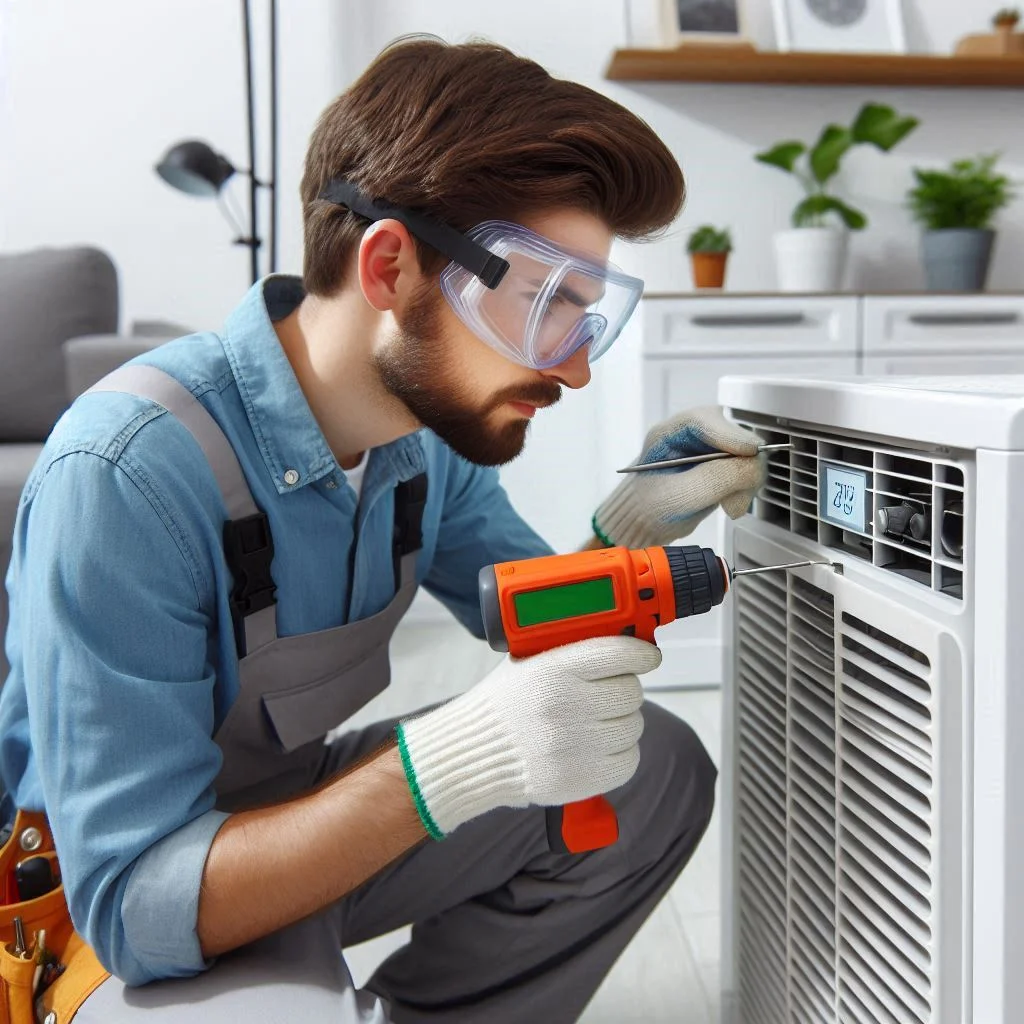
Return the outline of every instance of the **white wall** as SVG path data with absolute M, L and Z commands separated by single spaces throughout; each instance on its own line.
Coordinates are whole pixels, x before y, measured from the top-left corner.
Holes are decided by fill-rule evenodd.
M 911 164 L 1000 149 L 1010 170 L 1024 179 L 1024 111 L 1019 92 L 982 90 L 913 90 L 610 83 L 602 78 L 611 50 L 626 42 L 625 0 L 522 0 L 473 4 L 453 0 L 285 0 L 281 39 L 281 268 L 298 270 L 302 244 L 297 189 L 306 139 L 320 110 L 387 41 L 403 33 L 426 30 L 455 42 L 482 35 L 536 59 L 554 72 L 602 90 L 646 119 L 667 142 L 685 168 L 691 198 L 674 231 L 655 243 L 621 247 L 616 259 L 658 291 L 690 289 L 684 242 L 690 227 L 706 221 L 730 224 L 736 244 L 728 286 L 736 291 L 773 288 L 771 232 L 785 225 L 798 192 L 788 177 L 752 161 L 753 152 L 784 137 L 813 138 L 828 118 L 846 122 L 866 99 L 882 100 L 922 118 L 922 126 L 892 154 L 851 153 L 840 188 L 871 216 L 871 227 L 852 241 L 851 287 L 920 288 L 915 229 L 901 206 Z M 89 0 L 0 0 L 0 88 L 5 88 L 0 127 L 0 249 L 89 241 L 107 247 L 121 268 L 125 317 L 168 315 L 202 327 L 217 326 L 248 284 L 246 253 L 229 245 L 230 234 L 213 207 L 171 191 L 150 170 L 168 143 L 188 136 L 206 138 L 241 165 L 245 153 L 238 4 L 224 0 Z M 638 335 L 636 328 L 597 367 L 594 386 L 538 418 L 527 453 L 504 472 L 506 483 L 522 512 L 557 546 L 568 547 L 584 538 L 592 507 L 614 482 L 613 467 L 631 458 L 640 434 Z M 913 51 L 949 52 L 960 35 L 984 29 L 984 16 L 959 0 L 906 0 L 908 36 Z M 1004 216 L 990 284 L 995 288 L 1024 288 L 1024 201 Z M 752 34 L 760 45 L 773 45 L 769 0 L 748 0 Z
M 110 252 L 120 271 L 123 323 L 135 318 L 167 317 L 201 328 L 218 328 L 250 283 L 248 250 L 231 245 L 233 233 L 211 200 L 194 199 L 170 188 L 152 170 L 169 145 L 188 137 L 206 140 L 241 169 L 247 166 L 241 3 L 230 0 L 32 0 L 0 0 L 0 250 L 10 251 L 42 245 L 93 243 Z M 335 0 L 286 0 L 279 28 L 280 268 L 301 267 L 301 216 L 297 196 L 303 153 L 317 115 L 347 79 L 344 44 L 336 38 Z M 265 102 L 268 3 L 253 0 L 258 104 Z M 265 174 L 267 137 L 262 110 L 257 113 L 258 168 Z M 247 209 L 247 185 L 240 175 L 230 185 L 238 206 Z

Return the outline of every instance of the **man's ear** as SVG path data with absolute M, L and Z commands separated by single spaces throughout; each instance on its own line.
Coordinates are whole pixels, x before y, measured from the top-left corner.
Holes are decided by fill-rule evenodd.
M 413 239 L 407 228 L 397 220 L 386 219 L 371 224 L 363 234 L 358 251 L 358 278 L 362 292 L 368 303 L 378 311 L 391 310 L 405 299 L 410 287 L 419 280 L 420 271 Z

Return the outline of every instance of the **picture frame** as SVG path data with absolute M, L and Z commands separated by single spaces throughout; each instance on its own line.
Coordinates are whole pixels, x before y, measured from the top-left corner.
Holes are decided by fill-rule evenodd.
M 870 53 L 906 53 L 907 46 L 902 0 L 772 0 L 772 10 L 778 51 Z
M 710 44 L 742 45 L 748 42 L 745 32 L 745 0 L 661 0 L 661 16 L 663 44 L 668 47 Z

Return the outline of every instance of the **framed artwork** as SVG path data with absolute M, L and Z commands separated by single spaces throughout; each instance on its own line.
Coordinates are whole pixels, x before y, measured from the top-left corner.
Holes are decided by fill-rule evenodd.
M 903 53 L 907 50 L 901 0 L 772 0 L 775 29 L 778 50 L 790 51 Z
M 665 46 L 676 46 L 684 44 L 719 43 L 737 44 L 746 42 L 744 34 L 743 0 L 662 0 L 663 37 Z

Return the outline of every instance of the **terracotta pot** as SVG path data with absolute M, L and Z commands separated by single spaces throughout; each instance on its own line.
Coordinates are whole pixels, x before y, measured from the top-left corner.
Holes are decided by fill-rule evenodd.
M 696 288 L 723 288 L 729 252 L 693 252 L 691 257 L 693 280 Z

